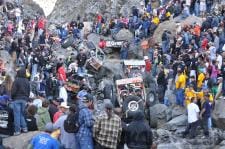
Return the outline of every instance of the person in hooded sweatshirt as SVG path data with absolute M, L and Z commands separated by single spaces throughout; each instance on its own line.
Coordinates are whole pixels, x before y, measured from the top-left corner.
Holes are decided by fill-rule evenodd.
M 150 149 L 152 145 L 152 138 L 153 140 L 152 132 L 150 127 L 145 121 L 144 117 L 144 113 L 141 111 L 136 111 L 133 116 L 133 120 L 125 129 L 125 137 L 126 143 L 129 149 Z
M 43 131 L 45 128 L 45 126 L 46 124 L 51 122 L 50 114 L 49 113 L 48 109 L 49 105 L 49 101 L 48 100 L 44 100 L 42 103 L 42 107 L 38 108 L 37 115 L 37 123 L 38 129 L 39 131 Z
M 29 98 L 30 92 L 30 85 L 28 80 L 26 77 L 26 69 L 22 68 L 19 71 L 18 69 L 17 75 L 14 82 L 13 83 L 12 87 L 11 94 L 13 100 L 13 104 L 14 120 L 15 131 L 14 135 L 20 135 L 21 131 L 26 133 L 27 132 L 28 132 L 27 126 L 24 115 L 25 115 L 25 109 L 27 102 Z

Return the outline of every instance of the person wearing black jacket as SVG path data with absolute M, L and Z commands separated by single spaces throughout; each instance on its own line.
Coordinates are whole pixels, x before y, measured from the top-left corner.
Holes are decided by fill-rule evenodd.
M 36 115 L 38 109 L 37 108 L 35 105 L 31 105 L 27 108 L 26 112 L 26 116 L 25 116 L 28 129 L 28 131 L 36 131 L 38 130 L 37 123 L 35 116 L 35 113 Z
M 164 69 L 163 65 L 160 69 L 160 71 L 157 78 L 158 89 L 159 93 L 159 101 L 162 103 L 164 103 L 164 98 L 165 92 L 167 88 L 167 81 L 164 70 Z
M 80 74 L 85 73 L 85 69 L 84 66 L 86 62 L 87 58 L 87 57 L 84 50 L 82 49 L 80 49 L 80 51 L 78 55 L 77 56 L 78 72 L 77 70 L 78 74 Z
M 152 145 L 152 140 L 153 138 L 151 129 L 149 125 L 145 122 L 144 117 L 144 113 L 140 111 L 138 111 L 134 113 L 133 120 L 125 129 L 125 137 L 126 143 L 129 149 L 150 149 Z
M 28 80 L 26 77 L 26 71 L 24 68 L 20 68 L 22 69 L 18 70 L 16 78 L 14 82 L 13 83 L 12 87 L 12 91 L 11 95 L 13 100 L 13 105 L 14 119 L 15 131 L 14 135 L 18 135 L 21 133 L 21 129 L 23 132 L 27 132 L 27 125 L 25 120 L 24 113 L 27 102 L 29 98 L 30 92 L 30 85 Z

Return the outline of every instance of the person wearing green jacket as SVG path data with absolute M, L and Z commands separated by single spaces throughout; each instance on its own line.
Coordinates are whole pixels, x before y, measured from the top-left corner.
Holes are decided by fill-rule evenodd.
M 38 129 L 39 131 L 43 131 L 45 129 L 45 125 L 50 122 L 51 122 L 50 115 L 48 111 L 49 101 L 45 100 L 42 102 L 42 107 L 39 108 L 37 112 L 37 123 Z

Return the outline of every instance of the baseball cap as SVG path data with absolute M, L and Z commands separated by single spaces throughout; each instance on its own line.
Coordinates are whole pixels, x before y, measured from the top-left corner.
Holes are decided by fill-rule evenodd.
M 57 98 L 53 100 L 57 101 L 55 102 L 60 102 L 60 103 L 64 102 L 63 98 Z
M 148 56 L 144 56 L 144 60 L 150 59 L 148 57 Z
M 106 109 L 113 109 L 113 105 L 111 101 L 110 102 L 106 102 L 104 106 L 105 106 Z
M 89 93 L 88 93 L 82 98 L 82 102 L 88 102 L 93 100 L 93 96 Z

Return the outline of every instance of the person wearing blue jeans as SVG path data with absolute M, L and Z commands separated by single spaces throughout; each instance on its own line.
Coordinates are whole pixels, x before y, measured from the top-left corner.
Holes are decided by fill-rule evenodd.
M 176 104 L 179 105 L 184 106 L 184 89 L 180 89 L 182 88 L 176 90 Z
M 76 143 L 77 148 L 82 149 L 94 149 L 94 147 L 93 140 L 91 136 L 87 136 L 79 137 L 76 136 L 76 140 L 80 140 L 76 142 L 77 144 Z
M 18 135 L 22 132 L 27 132 L 27 126 L 24 117 L 26 104 L 29 98 L 30 92 L 30 84 L 27 78 L 26 77 L 26 69 L 24 68 L 20 68 L 22 69 L 18 70 L 15 80 L 13 83 L 11 91 L 11 96 L 13 100 L 13 104 L 12 104 L 14 116 L 14 119 L 15 131 L 14 135 Z
M 78 67 L 77 73 L 80 74 L 85 74 L 86 70 L 85 72 L 85 67 Z
M 15 132 L 19 132 L 21 131 L 21 127 L 23 132 L 27 132 L 27 126 L 24 116 L 26 104 L 26 101 L 25 101 L 21 99 L 22 100 L 15 100 L 13 103 L 14 118 Z

